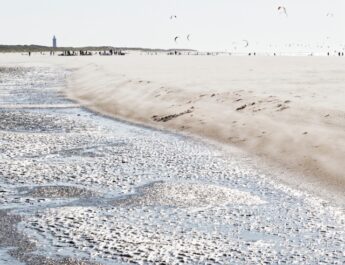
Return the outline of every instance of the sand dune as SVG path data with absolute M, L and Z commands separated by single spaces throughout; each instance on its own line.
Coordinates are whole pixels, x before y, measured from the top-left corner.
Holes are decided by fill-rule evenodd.
M 110 115 L 158 127 L 190 133 L 240 147 L 242 149 L 281 166 L 286 169 L 303 173 L 303 179 L 285 180 L 291 181 L 298 185 L 306 181 L 314 185 L 343 191 L 345 186 L 345 166 L 343 162 L 345 153 L 345 60 L 341 58 L 289 57 L 197 57 L 133 56 L 102 58 L 71 58 L 39 59 L 56 63 L 73 69 L 66 93 L 91 108 Z

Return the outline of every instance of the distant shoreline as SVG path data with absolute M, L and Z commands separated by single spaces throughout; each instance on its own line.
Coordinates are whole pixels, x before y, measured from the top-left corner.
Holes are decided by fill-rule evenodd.
M 0 45 L 0 53 L 6 53 L 29 52 L 52 52 L 50 51 L 60 52 L 69 50 L 72 51 L 93 51 L 116 50 L 136 51 L 147 52 L 161 52 L 182 51 L 188 51 L 192 52 L 197 50 L 189 49 L 155 49 L 151 48 L 129 47 L 125 47 L 103 46 L 95 46 L 73 47 L 59 47 L 55 48 L 47 46 L 35 45 Z

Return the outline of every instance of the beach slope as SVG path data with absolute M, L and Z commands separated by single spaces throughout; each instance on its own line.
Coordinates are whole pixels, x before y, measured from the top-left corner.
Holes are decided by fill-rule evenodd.
M 294 185 L 314 191 L 321 191 L 327 195 L 331 194 L 337 198 L 344 197 L 345 181 L 345 165 L 344 161 L 345 146 L 345 59 L 336 57 L 260 57 L 200 56 L 150 56 L 130 55 L 122 57 L 60 57 L 35 55 L 30 57 L 12 54 L 5 54 L 0 56 L 3 64 L 16 65 L 31 65 L 35 63 L 54 64 L 71 70 L 65 92 L 69 97 L 82 103 L 87 107 L 110 116 L 169 130 L 195 135 L 217 141 L 224 146 L 235 146 L 246 152 L 256 155 L 260 158 L 261 166 L 276 167 L 293 174 L 276 174 L 277 178 Z
M 277 58 L 267 57 L 250 58 L 246 57 L 203 57 L 129 56 L 124 58 L 96 58 L 91 62 L 73 62 L 78 66 L 71 76 L 67 93 L 71 98 L 81 101 L 89 107 L 106 114 L 157 127 L 190 133 L 228 144 L 235 145 L 268 161 L 276 163 L 288 170 L 300 172 L 295 176 L 304 176 L 285 180 L 300 185 L 306 182 L 314 187 L 330 188 L 342 192 L 345 186 L 345 166 L 343 162 L 345 151 L 345 60 L 338 58 L 284 57 Z

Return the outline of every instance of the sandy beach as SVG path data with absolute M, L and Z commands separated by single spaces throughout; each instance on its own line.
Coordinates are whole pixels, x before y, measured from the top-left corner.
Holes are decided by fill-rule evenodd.
M 345 0 L 238 1 L 158 0 L 110 1 L 76 0 L 42 1 L 3 1 L 0 11 L 1 36 L 0 43 L 0 265 L 189 265 L 324 264 L 345 265 L 345 30 Z
M 107 62 L 102 61 L 79 68 L 72 77 L 67 94 L 94 109 L 110 115 L 169 129 L 187 132 L 228 144 L 237 146 L 244 150 L 278 164 L 287 169 L 300 172 L 305 180 L 315 187 L 322 186 L 344 192 L 345 182 L 343 158 L 345 153 L 345 122 L 344 118 L 345 80 L 345 60 L 341 58 L 297 58 L 195 57 L 171 58 L 163 57 L 130 57 Z M 300 185 L 304 182 L 294 178 L 293 183 Z
M 344 207 L 300 188 L 296 189 L 283 183 L 277 176 L 277 172 L 264 167 L 248 154 L 228 145 L 211 144 L 207 141 L 114 119 L 89 110 L 69 100 L 64 93 L 74 73 L 69 69 L 49 64 L 27 63 L 23 62 L 0 67 L 1 80 L 0 93 L 0 263 L 6 265 L 77 264 L 81 265 L 112 264 L 230 264 L 287 263 L 312 264 L 325 263 L 342 264 L 344 260 Z M 283 179 L 291 176 L 283 169 L 279 174 Z
M 237 147 L 260 158 L 263 162 L 293 172 L 296 177 L 281 180 L 313 191 L 317 190 L 337 192 L 337 196 L 344 196 L 345 181 L 343 157 L 345 153 L 345 107 L 343 103 L 345 98 L 345 62 L 344 58 L 310 57 L 240 57 L 220 56 L 216 57 L 198 56 L 144 56 L 134 55 L 112 58 L 56 58 L 37 56 L 31 58 L 13 55 L 2 55 L 2 61 L 35 62 L 53 63 L 72 70 L 65 93 L 71 98 L 92 109 L 108 115 L 152 126 L 199 136 Z

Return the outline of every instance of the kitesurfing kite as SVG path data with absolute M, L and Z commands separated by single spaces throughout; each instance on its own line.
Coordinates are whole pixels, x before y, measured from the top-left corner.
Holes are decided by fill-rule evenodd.
M 279 12 L 283 13 L 287 16 L 288 16 L 286 8 L 283 6 L 279 6 L 278 9 Z
M 177 41 L 179 37 L 180 36 L 176 36 L 174 39 L 174 40 L 177 44 Z
M 190 34 L 187 35 L 187 40 L 190 41 Z
M 244 44 L 245 43 L 244 47 L 248 47 L 249 46 L 249 42 L 247 40 L 243 40 Z

